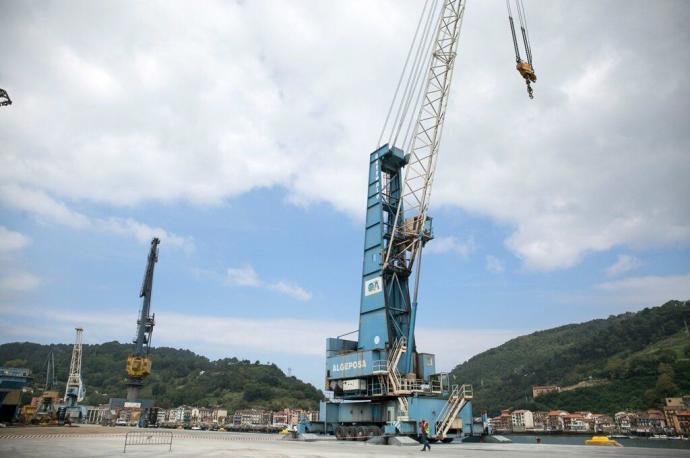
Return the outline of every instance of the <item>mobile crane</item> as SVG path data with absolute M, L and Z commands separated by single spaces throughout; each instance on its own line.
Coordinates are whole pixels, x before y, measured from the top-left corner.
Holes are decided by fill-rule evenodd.
M 150 308 L 154 269 L 156 263 L 158 259 L 158 246 L 161 241 L 157 238 L 153 238 L 151 244 L 145 273 L 140 292 L 140 297 L 143 298 L 139 317 L 137 321 L 137 334 L 134 340 L 134 351 L 127 357 L 127 401 L 134 402 L 138 400 L 140 391 L 144 380 L 151 373 L 151 360 L 149 356 L 149 348 L 151 341 L 152 333 L 155 323 L 155 314 L 150 314 Z
M 300 421 L 299 432 L 333 433 L 340 439 L 361 440 L 380 435 L 418 435 L 418 421 L 428 420 L 431 439 L 446 441 L 484 433 L 484 425 L 473 425 L 472 406 L 472 386 L 451 384 L 447 373 L 435 371 L 435 355 L 417 351 L 414 334 L 423 247 L 433 239 L 432 218 L 427 215 L 461 27 L 466 5 L 466 0 L 426 1 L 404 67 L 376 149 L 370 154 L 369 165 L 359 323 L 357 341 L 340 337 L 326 339 L 325 389 L 333 393 L 332 399 L 321 402 L 319 422 Z M 529 51 L 529 69 L 520 72 L 527 82 L 530 95 L 533 70 Z

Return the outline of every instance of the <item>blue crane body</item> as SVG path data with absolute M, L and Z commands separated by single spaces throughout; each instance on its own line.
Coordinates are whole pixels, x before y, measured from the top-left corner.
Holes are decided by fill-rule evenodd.
M 423 247 L 433 239 L 432 218 L 427 214 L 434 177 L 466 0 L 432 0 L 425 3 L 377 148 L 370 155 L 369 164 L 358 339 L 328 338 L 326 344 L 325 387 L 334 397 L 321 403 L 319 422 L 301 421 L 299 431 L 334 433 L 340 439 L 362 439 L 377 435 L 417 435 L 420 420 L 428 421 L 431 439 L 446 441 L 482 435 L 488 430 L 486 416 L 475 422 L 472 416 L 472 386 L 451 384 L 448 373 L 436 371 L 435 354 L 418 352 L 414 334 Z M 523 7 L 521 0 L 517 2 L 527 61 L 521 61 L 509 3 L 508 10 L 519 72 L 527 83 L 530 99 L 532 95 L 530 82 L 536 82 Z M 382 142 L 388 126 L 388 141 Z
M 333 391 L 335 399 L 321 402 L 319 422 L 302 423 L 302 431 L 335 433 L 341 439 L 360 439 L 383 433 L 388 434 L 414 435 L 418 433 L 417 423 L 423 418 L 429 422 L 432 436 L 446 441 L 472 434 L 471 388 L 465 386 L 461 388 L 450 385 L 447 374 L 435 372 L 435 354 L 416 352 L 414 344 L 415 303 L 411 301 L 408 271 L 392 264 L 384 265 L 382 254 L 386 244 L 391 239 L 402 188 L 402 172 L 409 159 L 401 149 L 386 144 L 374 151 L 370 156 L 358 341 L 335 338 L 327 338 L 326 389 Z M 433 238 L 431 218 L 427 216 L 420 236 L 425 244 Z

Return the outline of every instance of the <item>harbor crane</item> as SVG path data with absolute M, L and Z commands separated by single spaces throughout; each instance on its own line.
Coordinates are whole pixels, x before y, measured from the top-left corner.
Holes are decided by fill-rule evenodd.
M 75 407 L 77 403 L 81 402 L 84 398 L 85 394 L 85 388 L 83 383 L 81 371 L 82 365 L 82 344 L 83 328 L 75 327 L 76 335 L 71 358 L 70 368 L 65 390 L 64 401 L 67 407 Z
M 325 388 L 333 393 L 333 398 L 321 403 L 319 422 L 300 422 L 300 432 L 334 433 L 339 439 L 362 439 L 383 434 L 417 436 L 419 420 L 429 421 L 431 439 L 449 441 L 483 433 L 484 425 L 474 424 L 472 414 L 472 386 L 451 384 L 447 373 L 437 371 L 435 354 L 418 351 L 414 334 L 417 310 L 423 248 L 434 238 L 431 216 L 428 211 L 457 53 L 466 0 L 427 0 L 416 28 L 395 93 L 376 147 L 369 157 L 368 181 L 358 331 L 357 340 L 344 339 L 344 335 L 326 340 Z M 531 97 L 532 70 L 530 49 L 524 71 Z M 521 18 L 525 9 L 518 0 Z
M 127 401 L 134 402 L 138 400 L 140 391 L 144 380 L 151 373 L 151 360 L 149 355 L 149 351 L 153 329 L 155 324 L 155 314 L 150 314 L 151 295 L 152 291 L 154 268 L 158 258 L 158 246 L 161 241 L 157 238 L 153 238 L 151 244 L 145 273 L 140 292 L 140 298 L 142 298 L 142 305 L 137 323 L 137 332 L 134 342 L 134 349 L 127 359 Z

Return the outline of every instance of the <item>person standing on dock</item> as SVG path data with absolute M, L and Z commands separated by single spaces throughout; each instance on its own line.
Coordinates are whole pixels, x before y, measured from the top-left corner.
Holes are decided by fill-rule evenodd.
M 430 446 L 428 438 L 430 431 L 428 422 L 423 418 L 419 423 L 420 432 L 421 438 L 423 445 L 422 451 L 430 450 Z

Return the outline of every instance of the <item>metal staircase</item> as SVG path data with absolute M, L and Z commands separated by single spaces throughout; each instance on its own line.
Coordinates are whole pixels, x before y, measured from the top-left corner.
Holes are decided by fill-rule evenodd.
M 461 385 L 463 386 L 454 385 L 447 402 L 443 409 L 439 414 L 436 420 L 436 439 L 444 439 L 460 411 L 467 402 L 473 398 L 472 385 Z
M 393 394 L 402 394 L 403 389 L 402 384 L 402 379 L 398 369 L 398 364 L 402 356 L 407 350 L 407 343 L 405 337 L 399 337 L 394 344 L 389 355 L 388 362 L 388 376 L 392 393 Z
M 399 410 L 398 421 L 407 421 L 409 409 L 407 397 L 399 396 L 406 393 L 403 387 L 403 381 L 398 368 L 398 364 L 402 356 L 407 350 L 407 342 L 405 337 L 400 337 L 395 343 L 389 355 L 388 362 L 388 371 L 389 385 L 391 393 L 398 395 L 397 399 L 399 406 Z

